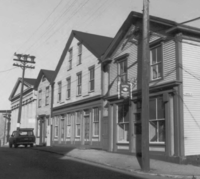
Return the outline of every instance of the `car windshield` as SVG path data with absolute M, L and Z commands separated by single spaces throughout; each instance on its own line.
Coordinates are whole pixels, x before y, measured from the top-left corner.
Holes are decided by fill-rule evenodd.
M 31 131 L 20 131 L 19 135 L 22 136 L 29 136 L 33 135 L 33 132 Z

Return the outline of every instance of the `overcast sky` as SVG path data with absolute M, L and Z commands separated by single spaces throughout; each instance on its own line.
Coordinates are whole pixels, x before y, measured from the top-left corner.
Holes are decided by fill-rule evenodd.
M 0 67 L 0 110 L 10 109 L 10 102 L 8 99 L 18 78 L 22 76 L 22 69 L 13 66 L 14 52 L 33 55 L 36 56 L 36 60 L 35 69 L 27 69 L 25 73 L 25 78 L 37 78 L 40 69 L 44 69 L 55 70 L 57 64 L 65 45 L 72 30 L 76 30 L 95 34 L 113 37 L 129 14 L 132 11 L 142 12 L 143 6 L 143 0 L 0 0 L 0 58 L 1 62 Z M 186 21 L 200 16 L 200 0 L 150 0 L 150 15 L 156 16 L 179 22 Z M 200 28 L 200 19 L 187 25 L 195 26 Z

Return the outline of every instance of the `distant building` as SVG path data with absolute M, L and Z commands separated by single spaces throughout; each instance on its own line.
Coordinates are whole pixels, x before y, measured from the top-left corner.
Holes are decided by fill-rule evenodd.
M 34 90 L 34 86 L 36 79 L 24 78 L 24 86 L 22 104 L 21 123 L 21 128 L 36 128 L 36 119 L 37 121 L 36 114 L 36 105 L 37 95 L 37 91 Z M 22 79 L 20 78 L 19 77 L 13 89 L 9 98 L 9 99 L 11 102 L 11 127 L 10 132 L 12 133 L 17 127 L 18 116 L 19 108 L 20 95 L 21 89 L 21 83 Z
M 10 124 L 10 118 L 11 110 L 0 110 L 0 146 L 5 145 L 7 142 L 9 138 Z
M 47 141 L 47 126 L 49 126 L 51 122 L 52 101 L 53 90 L 53 85 L 55 73 L 55 71 L 41 69 L 39 73 L 37 79 L 35 83 L 35 90 L 39 91 L 38 92 L 37 99 L 37 103 L 36 114 L 37 118 L 36 137 L 36 144 L 42 145 L 46 145 Z

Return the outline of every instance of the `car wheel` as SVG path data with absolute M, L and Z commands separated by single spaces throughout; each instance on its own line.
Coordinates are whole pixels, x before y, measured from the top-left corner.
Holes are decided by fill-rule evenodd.
M 19 146 L 16 144 L 14 144 L 14 147 L 17 148 Z
M 9 147 L 12 148 L 12 143 L 9 143 Z
M 30 147 L 33 147 L 33 144 L 30 144 Z

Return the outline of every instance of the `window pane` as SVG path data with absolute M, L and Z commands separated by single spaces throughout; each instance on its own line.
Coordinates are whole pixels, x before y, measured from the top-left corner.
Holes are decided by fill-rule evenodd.
M 129 124 L 127 123 L 125 124 L 125 128 L 124 133 L 125 131 L 124 136 L 125 138 L 124 139 L 125 141 L 129 141 Z
M 150 142 L 156 142 L 157 140 L 157 122 L 155 121 L 150 121 L 149 124 L 149 136 Z
M 155 66 L 152 66 L 152 78 L 154 79 L 158 78 L 158 71 L 157 73 L 158 69 L 157 71 L 157 65 L 153 65 Z
M 158 47 L 157 48 L 157 62 L 161 62 L 162 60 L 162 55 L 161 46 L 160 46 Z
M 120 105 L 118 107 L 118 122 L 123 122 L 123 107 L 124 106 Z
M 154 49 L 152 49 L 150 54 L 152 55 L 151 57 L 152 61 L 152 65 L 153 64 L 157 63 L 157 57 L 156 52 L 156 48 Z
M 157 98 L 157 111 L 158 117 L 156 118 L 160 119 L 163 119 L 164 117 L 164 107 L 163 98 L 159 97 L 161 98 Z
M 94 135 L 99 135 L 99 123 L 94 123 Z
M 156 99 L 150 99 L 149 104 L 149 113 L 150 119 L 156 119 Z
M 129 122 L 129 105 L 125 104 L 127 105 L 124 105 L 124 122 Z
M 162 64 L 160 62 L 157 66 L 157 78 L 160 78 L 162 75 Z
M 121 141 L 122 141 L 124 137 L 123 138 L 124 130 L 124 124 L 118 124 L 118 140 Z
M 163 120 L 164 121 L 160 121 L 158 122 L 159 126 L 159 127 L 158 131 L 159 139 L 160 142 L 164 142 L 165 140 L 165 121 Z

